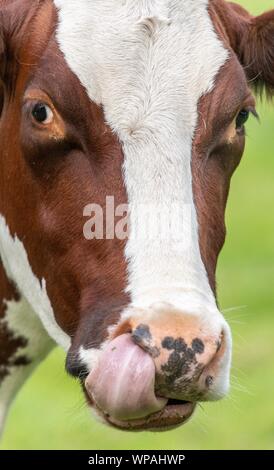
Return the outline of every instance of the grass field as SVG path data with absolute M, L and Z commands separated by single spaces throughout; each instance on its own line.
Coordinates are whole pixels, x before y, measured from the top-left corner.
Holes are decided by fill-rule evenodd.
M 173 449 L 274 449 L 274 206 L 274 106 L 260 105 L 261 125 L 252 119 L 248 125 L 248 133 L 246 153 L 240 168 L 233 180 L 227 215 L 228 236 L 225 248 L 220 259 L 218 271 L 219 296 L 222 308 L 232 327 L 234 340 L 234 348 L 232 388 L 229 398 L 214 404 L 205 404 L 197 411 L 193 420 L 185 427 L 166 433 L 124 433 L 106 428 L 92 420 L 84 405 L 84 400 L 76 383 L 64 374 L 64 354 L 57 349 L 27 383 L 13 406 L 2 443 L 2 449 Z M 256 14 L 274 5 L 274 0 L 249 0 L 240 2 Z

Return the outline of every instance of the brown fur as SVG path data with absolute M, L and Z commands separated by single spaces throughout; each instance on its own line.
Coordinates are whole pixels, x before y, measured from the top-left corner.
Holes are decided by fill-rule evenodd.
M 5 80 L 5 103 L 0 124 L 0 161 L 9 160 L 9 165 L 0 165 L 0 212 L 5 216 L 12 234 L 16 234 L 23 241 L 34 273 L 39 279 L 46 278 L 48 292 L 58 323 L 64 331 L 74 338 L 72 350 L 80 345 L 100 344 L 106 336 L 107 328 L 111 322 L 118 319 L 120 310 L 127 302 L 127 296 L 123 293 L 126 283 L 126 267 L 123 255 L 124 243 L 118 240 L 103 240 L 86 241 L 83 236 L 83 207 L 91 202 L 105 206 L 105 195 L 114 195 L 116 204 L 126 203 L 127 199 L 121 176 L 122 168 L 122 152 L 117 138 L 105 124 L 102 110 L 92 103 L 76 77 L 68 68 L 54 38 L 55 12 L 51 2 L 39 3 L 40 9 L 27 8 L 34 15 L 28 19 L 25 11 L 20 12 L 26 19 L 22 30 L 18 28 L 17 39 L 21 47 L 12 50 L 6 68 L 11 71 L 16 63 L 21 65 L 11 87 Z M 34 130 L 20 105 L 27 90 L 44 89 L 61 117 L 62 123 L 58 126 L 63 129 L 64 137 L 57 140 L 52 137 L 52 132 Z M 51 18 L 50 28 L 44 28 L 44 8 L 48 8 L 46 18 Z M 11 16 L 17 18 L 19 13 L 12 9 Z M 24 34 L 26 29 L 32 31 L 32 36 Z M 25 0 L 24 5 L 29 6 L 32 2 Z M 54 80 L 52 80 L 52 67 L 54 63 Z M 16 181 L 16 186 L 11 185 L 9 181 Z M 36 45 L 34 51 L 29 42 Z M 14 136 L 11 142 L 10 135 Z
M 251 15 L 242 7 L 234 3 L 221 0 L 212 0 L 211 7 L 217 14 L 228 39 L 229 44 L 237 55 L 245 71 L 249 83 L 260 96 L 265 91 L 268 97 L 272 97 L 274 93 L 274 10 L 265 13 L 259 16 L 255 17 Z
M 10 368 L 29 364 L 28 358 L 23 355 L 16 354 L 19 350 L 27 345 L 27 340 L 21 336 L 14 336 L 14 334 L 9 328 L 5 318 L 6 308 L 6 301 L 13 300 L 19 300 L 19 295 L 12 283 L 10 283 L 7 279 L 2 266 L 1 259 L 0 260 L 0 386 L 5 377 L 10 374 Z
M 91 202 L 104 206 L 105 196 L 114 194 L 116 205 L 128 202 L 122 178 L 123 151 L 119 140 L 105 123 L 102 109 L 92 103 L 77 78 L 70 70 L 56 42 L 55 33 L 57 19 L 56 12 L 51 0 L 34 2 L 30 0 L 2 1 L 0 8 L 0 211 L 5 217 L 12 234 L 16 233 L 25 246 L 34 274 L 40 279 L 44 278 L 58 324 L 72 339 L 72 347 L 68 359 L 68 370 L 75 375 L 75 358 L 79 345 L 98 347 L 106 337 L 108 327 L 118 321 L 121 310 L 130 302 L 124 291 L 127 281 L 127 268 L 124 256 L 125 243 L 117 240 L 95 240 L 91 242 L 83 239 L 83 207 Z M 254 19 L 241 7 L 219 0 L 210 0 L 210 12 L 217 34 L 230 52 L 230 59 L 220 72 L 214 90 L 199 101 L 199 120 L 193 144 L 193 185 L 199 223 L 200 247 L 212 289 L 215 290 L 215 273 L 218 256 L 225 239 L 224 215 L 231 177 L 239 163 L 244 149 L 244 133 L 235 133 L 235 139 L 226 139 L 227 131 L 242 108 L 255 102 L 247 85 L 252 85 L 259 93 L 264 86 L 269 94 L 273 94 L 274 80 L 273 11 Z M 27 110 L 22 104 L 28 95 L 41 88 L 46 95 L 46 99 L 58 116 L 57 127 L 42 131 L 34 128 L 29 119 Z M 6 278 L 0 279 L 0 301 L 6 298 Z M 12 344 L 6 332 L 6 342 Z

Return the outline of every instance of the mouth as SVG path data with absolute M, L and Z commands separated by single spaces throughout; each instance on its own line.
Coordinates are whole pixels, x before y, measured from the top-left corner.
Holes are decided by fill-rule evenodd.
M 96 406 L 96 410 L 105 421 L 112 426 L 121 430 L 132 431 L 143 431 L 147 430 L 152 431 L 165 431 L 182 425 L 190 419 L 196 407 L 196 403 L 192 402 L 169 399 L 166 405 L 163 409 L 144 418 L 127 421 L 121 421 L 114 418 L 109 415 L 104 413 Z
M 148 430 L 167 430 L 182 425 L 190 418 L 194 411 L 196 403 L 161 396 L 157 396 L 155 385 L 155 364 L 150 355 L 133 342 L 129 333 L 117 337 L 109 343 L 101 354 L 98 362 L 86 378 L 84 386 L 89 402 L 105 423 L 120 429 L 129 431 Z

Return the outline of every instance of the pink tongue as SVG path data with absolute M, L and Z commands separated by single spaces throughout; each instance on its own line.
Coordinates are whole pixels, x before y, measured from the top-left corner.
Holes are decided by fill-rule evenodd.
M 156 397 L 154 392 L 155 376 L 155 367 L 152 358 L 133 342 L 130 334 L 124 334 L 111 341 L 103 351 L 97 365 L 87 378 L 85 385 L 89 394 L 99 408 L 105 413 L 118 420 L 126 420 L 142 418 L 163 409 L 167 402 L 166 399 Z

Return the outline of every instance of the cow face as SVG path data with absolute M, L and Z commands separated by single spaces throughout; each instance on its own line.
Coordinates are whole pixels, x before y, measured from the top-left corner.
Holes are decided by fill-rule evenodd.
M 192 413 L 198 400 L 218 400 L 228 392 L 231 354 L 231 333 L 217 306 L 215 295 L 215 274 L 217 259 L 225 238 L 224 215 L 231 177 L 242 156 L 245 138 L 244 125 L 250 113 L 256 115 L 254 98 L 248 84 L 264 85 L 273 93 L 273 42 L 274 12 L 255 19 L 236 6 L 219 1 L 164 1 L 159 2 L 106 0 L 50 1 L 34 4 L 29 0 L 1 4 L 1 14 L 0 169 L 0 253 L 7 274 L 40 317 L 50 335 L 67 350 L 67 370 L 81 380 L 89 403 L 109 424 L 127 429 L 166 428 L 183 423 Z M 96 208 L 100 208 L 105 223 L 99 237 L 86 231 L 89 221 L 82 216 L 92 215 Z M 115 229 L 110 231 L 105 222 L 112 214 Z

